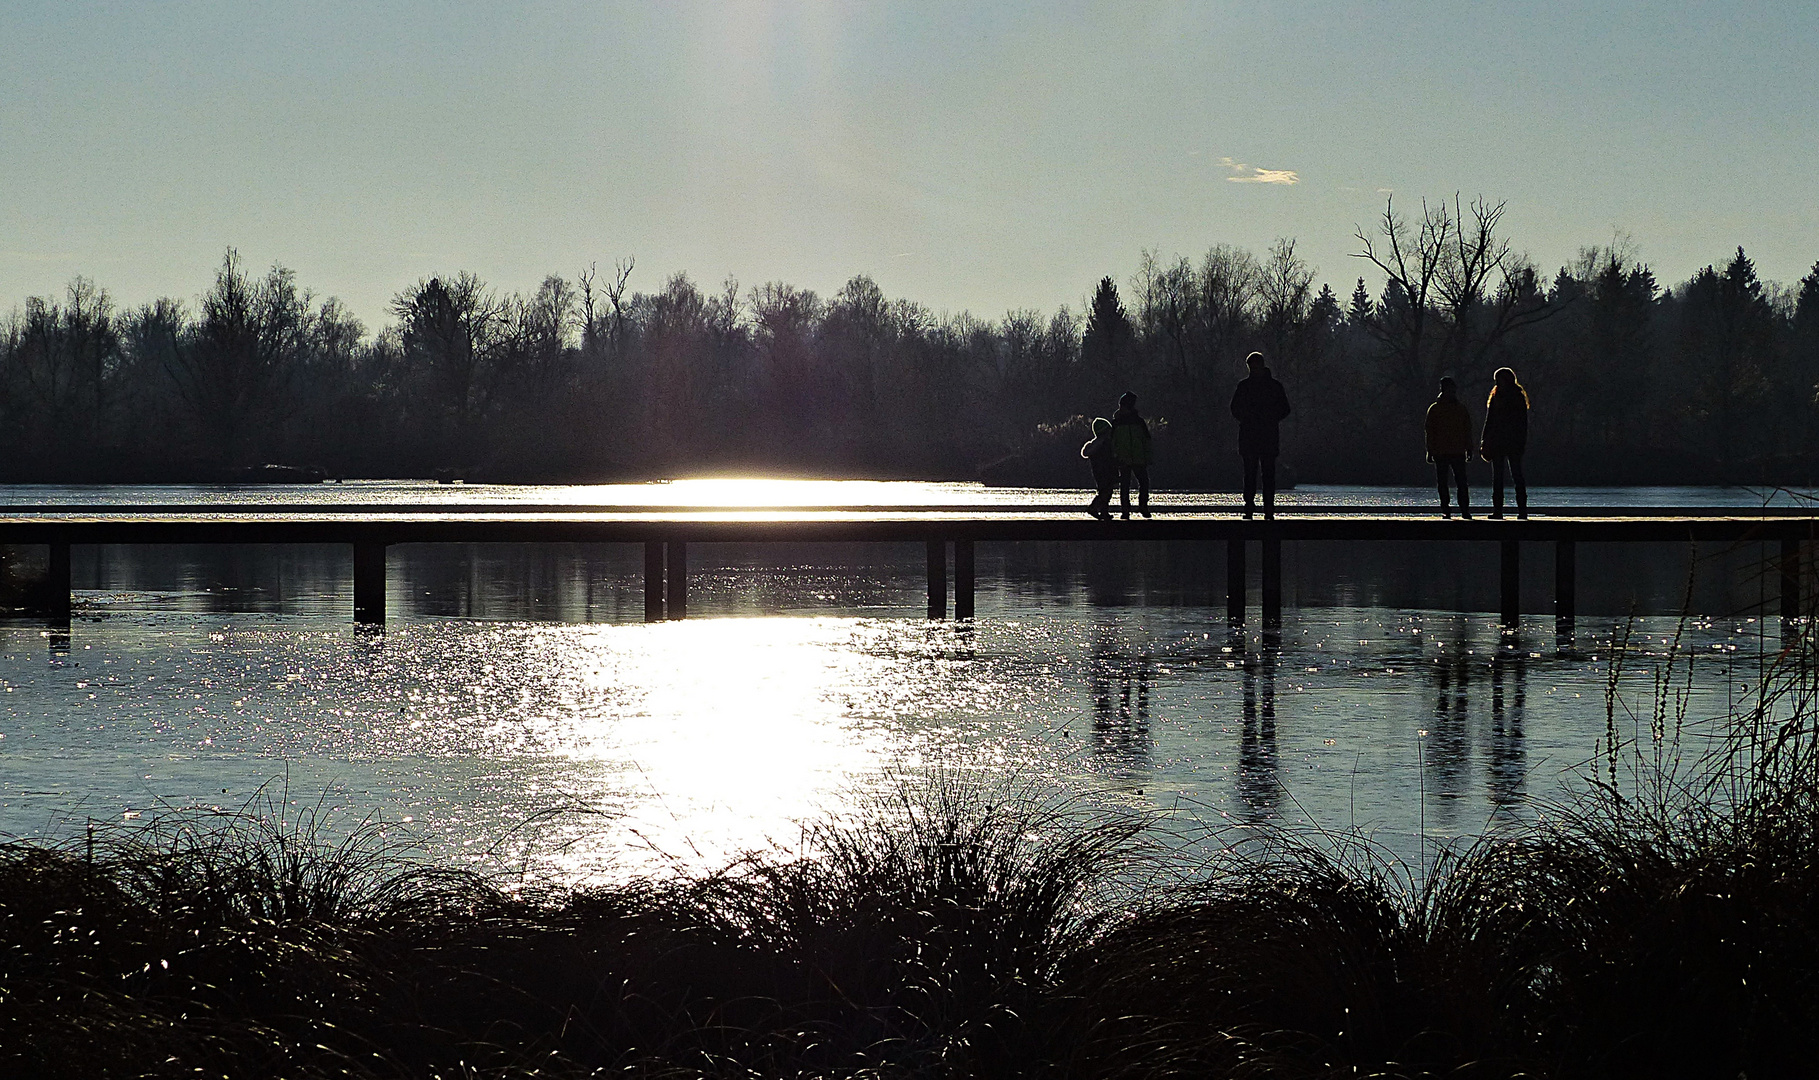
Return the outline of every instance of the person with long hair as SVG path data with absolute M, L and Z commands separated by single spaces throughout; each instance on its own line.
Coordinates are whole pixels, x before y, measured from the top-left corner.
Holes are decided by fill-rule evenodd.
M 1492 518 L 1503 518 L 1506 468 L 1513 481 L 1518 518 L 1526 519 L 1527 493 L 1522 461 L 1526 448 L 1528 429 L 1529 397 L 1511 367 L 1501 367 L 1494 373 L 1494 383 L 1488 399 L 1480 449 L 1482 459 L 1493 466 L 1494 481 Z

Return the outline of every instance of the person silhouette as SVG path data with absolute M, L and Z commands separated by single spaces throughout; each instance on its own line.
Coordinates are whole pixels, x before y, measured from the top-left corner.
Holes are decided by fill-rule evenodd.
M 1134 475 L 1139 485 L 1139 507 L 1143 517 L 1150 518 L 1148 467 L 1152 460 L 1151 434 L 1146 421 L 1136 410 L 1136 394 L 1127 391 L 1121 396 L 1118 408 L 1111 419 L 1113 458 L 1118 467 L 1122 519 L 1129 520 L 1131 482 Z
M 1522 460 L 1525 451 L 1528 431 L 1529 398 L 1513 370 L 1506 366 L 1495 370 L 1493 387 L 1487 400 L 1487 411 L 1481 434 L 1480 456 L 1493 466 L 1494 479 L 1492 519 L 1503 518 L 1506 465 L 1514 486 L 1518 517 L 1526 520 L 1527 496 Z
M 1425 420 L 1425 441 L 1428 461 L 1434 464 L 1440 500 L 1444 515 L 1450 518 L 1448 472 L 1450 468 L 1458 490 L 1458 502 L 1462 518 L 1470 519 L 1467 465 L 1471 450 L 1472 421 L 1466 407 L 1458 398 L 1455 380 L 1450 377 L 1441 377 L 1437 397 L 1428 407 Z
M 1231 400 L 1230 411 L 1239 423 L 1239 448 L 1244 468 L 1245 519 L 1253 518 L 1260 479 L 1263 496 L 1265 520 L 1272 520 L 1275 491 L 1275 469 L 1280 445 L 1279 424 L 1291 411 L 1284 388 L 1270 373 L 1262 353 L 1253 351 L 1246 357 L 1249 375 L 1237 385 Z
M 1112 422 L 1102 417 L 1090 422 L 1093 438 L 1081 447 L 1080 455 L 1089 462 L 1096 493 L 1088 509 L 1089 514 L 1101 520 L 1110 520 L 1109 503 L 1118 478 L 1119 468 L 1113 459 Z

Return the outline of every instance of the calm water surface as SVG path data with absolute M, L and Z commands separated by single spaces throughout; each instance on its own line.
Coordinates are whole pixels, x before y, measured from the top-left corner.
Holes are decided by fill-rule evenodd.
M 1285 553 L 1289 611 L 1278 634 L 1223 625 L 1223 551 L 1209 545 L 980 545 L 979 619 L 966 625 L 924 621 L 920 545 L 691 545 L 690 620 L 643 625 L 641 553 L 629 546 L 414 546 L 392 550 L 389 628 L 376 637 L 349 626 L 351 561 L 345 547 L 76 549 L 77 615 L 67 642 L 22 619 L 0 627 L 0 834 L 61 834 L 89 819 L 142 820 L 169 807 L 239 807 L 258 796 L 319 810 L 340 829 L 374 818 L 398 824 L 435 857 L 584 878 L 669 866 L 714 867 L 749 849 L 794 843 L 799 825 L 936 770 L 1160 817 L 1182 841 L 1291 824 L 1364 829 L 1413 862 L 1428 837 L 1465 837 L 1534 814 L 1533 798 L 1554 796 L 1605 735 L 1612 630 L 1632 626 L 1631 650 L 1610 706 L 1625 735 L 1646 715 L 1682 609 L 1693 597 L 1679 652 L 1689 722 L 1723 714 L 1778 646 L 1778 627 L 1757 618 L 1771 593 L 1757 548 L 1699 552 L 1665 545 L 1580 553 L 1582 618 L 1568 641 L 1542 616 L 1508 636 L 1495 627 L 1495 545 L 1297 545 Z M 707 482 L 604 488 L 464 488 L 410 484 L 208 489 L 0 488 L 0 503 L 275 502 L 345 497 L 369 501 L 707 505 L 1079 501 L 1078 492 L 1011 492 L 960 485 Z M 1735 489 L 1548 489 L 1535 502 L 1617 505 L 1761 505 L 1766 494 Z M 1302 489 L 1284 500 L 1402 505 L 1432 498 L 1418 489 Z M 1526 610 L 1547 611 L 1552 556 L 1536 545 L 1524 589 Z

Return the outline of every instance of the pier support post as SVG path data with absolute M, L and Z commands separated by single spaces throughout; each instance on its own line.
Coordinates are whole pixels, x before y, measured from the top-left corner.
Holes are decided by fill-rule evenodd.
M 1263 622 L 1267 626 L 1279 624 L 1281 618 L 1282 596 L 1281 567 L 1281 539 L 1271 536 L 1261 540 L 1261 601 Z
M 946 544 L 944 540 L 932 539 L 927 542 L 927 618 L 937 620 L 946 618 L 947 591 L 946 580 Z
M 644 545 L 644 622 L 656 622 L 664 620 L 664 544 L 660 541 L 646 541 Z
M 1501 552 L 1500 564 L 1501 624 L 1507 628 L 1516 628 L 1520 622 L 1520 542 L 1516 540 L 1502 540 L 1500 544 Z
M 687 576 L 686 541 L 668 541 L 667 546 L 667 572 L 666 619 L 671 620 L 681 620 L 687 617 Z
M 353 546 L 354 596 L 354 619 L 357 624 L 371 626 L 383 626 L 386 620 L 386 543 L 374 541 L 356 541 Z
M 954 543 L 954 615 L 956 619 L 970 619 L 974 617 L 975 605 L 975 557 L 974 542 L 969 539 L 956 539 Z
M 67 628 L 71 622 L 72 592 L 71 546 L 68 542 L 56 541 L 49 544 L 49 561 L 47 583 L 48 595 L 47 618 L 51 626 Z
M 1555 615 L 1557 632 L 1571 633 L 1576 616 L 1576 557 L 1575 542 L 1571 540 L 1558 540 L 1555 544 Z
M 1247 595 L 1245 540 L 1235 537 L 1226 541 L 1227 555 L 1226 563 L 1227 575 L 1227 606 L 1228 622 L 1235 626 L 1244 624 Z
M 1800 543 L 1799 539 L 1783 539 L 1780 543 L 1779 571 L 1780 583 L 1781 616 L 1785 620 L 1796 620 L 1800 615 L 1801 586 Z

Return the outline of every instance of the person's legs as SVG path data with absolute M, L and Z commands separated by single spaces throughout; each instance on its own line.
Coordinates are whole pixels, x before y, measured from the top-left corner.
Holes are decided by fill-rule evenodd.
M 1261 458 L 1261 482 L 1265 514 L 1266 518 L 1273 518 L 1274 499 L 1276 490 L 1276 455 L 1266 455 Z
M 1505 479 L 1505 471 L 1507 458 L 1501 455 L 1493 455 L 1492 459 L 1494 480 L 1493 495 L 1493 510 L 1492 517 L 1501 517 L 1504 505 Z
M 1096 517 L 1103 515 L 1109 516 L 1108 509 L 1113 492 L 1113 485 L 1109 482 L 1102 482 L 1096 481 L 1096 492 L 1088 511 Z
M 1130 512 L 1130 499 L 1131 483 L 1134 466 L 1120 464 L 1119 469 L 1120 500 L 1123 517 L 1128 520 Z
M 1522 462 L 1522 454 L 1510 455 L 1509 463 L 1515 489 L 1516 504 L 1519 517 L 1526 518 L 1527 502 L 1526 482 Z
M 1470 518 L 1469 491 L 1467 476 L 1467 457 L 1461 456 L 1453 458 L 1452 467 L 1457 482 L 1458 492 L 1458 504 L 1462 517 Z
M 1139 504 L 1142 515 L 1146 518 L 1150 516 L 1149 505 L 1149 482 L 1147 465 L 1132 466 L 1139 482 L 1140 498 Z
M 1254 511 L 1258 486 L 1260 459 L 1255 455 L 1247 454 L 1243 456 L 1244 480 L 1244 501 L 1246 518 L 1250 517 Z
M 1446 460 L 1437 458 L 1434 463 L 1439 498 L 1443 513 L 1450 517 L 1451 493 L 1448 472 L 1448 464 Z

